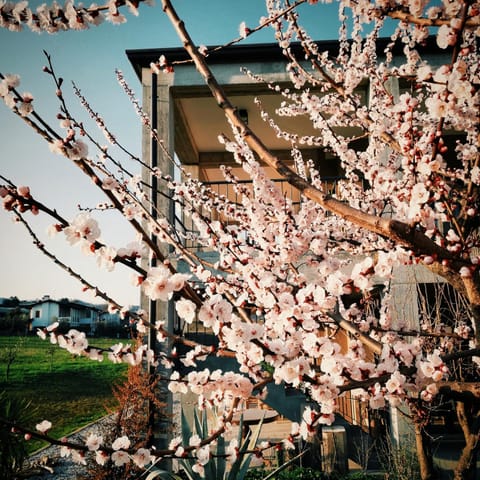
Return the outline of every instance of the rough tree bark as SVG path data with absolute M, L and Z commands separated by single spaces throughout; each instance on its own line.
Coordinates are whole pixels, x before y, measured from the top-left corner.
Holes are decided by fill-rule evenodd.
M 456 404 L 456 409 L 458 420 L 463 432 L 465 440 L 465 445 L 454 472 L 454 480 L 475 480 L 476 460 L 479 444 L 479 440 L 480 412 L 478 408 L 471 404 L 459 401 Z

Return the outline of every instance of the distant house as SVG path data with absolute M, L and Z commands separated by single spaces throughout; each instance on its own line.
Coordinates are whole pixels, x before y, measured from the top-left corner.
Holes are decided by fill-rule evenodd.
M 101 310 L 99 306 L 76 300 L 63 299 L 59 300 L 54 300 L 45 295 L 42 299 L 32 303 L 30 313 L 31 329 L 42 328 L 46 327 L 57 321 L 68 323 L 71 328 L 75 328 L 87 332 L 95 332 L 96 327 Z

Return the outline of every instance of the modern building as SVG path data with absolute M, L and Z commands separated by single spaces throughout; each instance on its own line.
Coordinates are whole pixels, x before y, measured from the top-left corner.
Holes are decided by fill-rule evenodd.
M 183 48 L 128 50 L 127 55 L 142 85 L 143 109 L 150 119 L 152 128 L 157 130 L 165 152 L 145 129 L 143 137 L 143 158 L 149 165 L 178 178 L 170 158 L 176 158 L 188 172 L 220 193 L 234 200 L 234 194 L 220 171 L 220 165 L 228 165 L 240 180 L 248 181 L 244 172 L 234 161 L 231 153 L 227 153 L 217 137 L 223 133 L 229 136 L 230 128 L 223 113 Z M 254 131 L 274 154 L 283 159 L 290 159 L 289 143 L 272 133 L 270 126 L 260 118 L 257 102 L 261 103 L 263 110 L 274 113 L 283 99 L 265 83 L 259 82 L 243 72 L 250 71 L 269 82 L 285 85 L 291 84 L 286 69 L 286 61 L 276 44 L 246 44 L 218 49 L 209 49 L 208 64 L 229 98 Z M 399 298 L 395 314 L 398 321 L 418 322 L 420 302 L 417 287 L 419 283 L 426 286 L 438 283 L 439 279 L 420 267 L 416 267 L 400 272 L 399 279 L 392 287 L 392 293 Z M 395 441 L 400 441 L 408 428 L 401 413 L 394 409 L 387 418 L 381 418 L 369 411 L 366 404 L 351 396 L 345 396 L 341 404 L 341 413 L 347 422 L 370 434 L 377 434 L 383 423 L 388 422 Z M 265 401 L 287 418 L 297 422 L 307 401 L 304 396 L 295 391 L 273 386 Z M 335 183 L 342 175 L 339 162 L 333 155 L 321 149 L 305 147 L 305 157 L 312 159 L 324 179 L 335 189 Z M 143 308 L 155 315 L 169 318 L 171 329 L 190 335 L 203 333 L 188 331 L 179 324 L 171 308 L 163 304 L 149 304 L 144 300 Z M 158 198 L 157 204 L 170 218 L 180 231 L 188 232 L 192 225 L 182 212 L 175 209 L 163 198 Z M 316 134 L 307 118 L 295 117 L 295 131 L 304 136 Z M 267 168 L 267 173 L 281 184 L 284 194 L 299 200 L 299 194 L 273 171 Z M 150 65 L 158 60 L 163 55 L 174 71 L 157 74 L 152 73 Z M 334 52 L 339 48 L 337 42 L 319 42 L 319 49 Z M 367 83 L 360 85 L 359 93 L 367 103 L 370 92 Z M 398 96 L 404 87 L 392 78 L 391 90 Z M 354 127 L 345 127 L 341 133 L 355 135 Z M 276 118 L 280 127 L 292 119 Z M 381 56 L 385 46 L 380 41 L 378 48 Z M 441 59 L 432 57 L 433 65 L 441 63 Z M 145 180 L 150 181 L 149 174 L 145 171 Z M 214 251 L 202 254 L 215 256 Z M 429 48 L 430 40 L 425 48 Z

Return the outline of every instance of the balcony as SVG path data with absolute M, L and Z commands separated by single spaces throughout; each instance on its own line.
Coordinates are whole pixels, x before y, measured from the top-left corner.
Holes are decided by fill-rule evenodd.
M 174 218 L 175 231 L 179 233 L 183 241 L 184 246 L 197 252 L 201 251 L 205 253 L 206 249 L 198 244 L 194 239 L 198 231 L 190 217 L 185 211 L 186 209 L 181 205 L 177 204 L 175 209 Z M 240 180 L 235 184 L 225 181 L 216 181 L 202 182 L 206 190 L 213 193 L 213 195 L 228 199 L 235 205 L 241 207 L 242 203 L 242 194 L 238 193 L 236 186 L 252 191 L 252 180 Z M 272 180 L 277 188 L 279 188 L 283 196 L 291 200 L 295 211 L 299 209 L 302 199 L 299 191 L 282 178 Z M 201 207 L 195 211 L 208 222 L 217 221 L 221 221 L 225 225 L 232 225 L 236 223 L 235 219 L 216 210 L 203 207 Z M 323 177 L 323 186 L 327 194 L 338 196 L 338 182 L 344 178 L 338 176 L 336 177 Z M 247 241 L 247 235 L 243 237 Z

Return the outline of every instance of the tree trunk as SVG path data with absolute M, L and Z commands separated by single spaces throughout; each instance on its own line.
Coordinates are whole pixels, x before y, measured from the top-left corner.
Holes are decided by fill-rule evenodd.
M 421 421 L 415 416 L 414 422 L 415 430 L 415 436 L 417 456 L 419 464 L 420 472 L 420 476 L 421 480 L 433 480 L 433 468 L 432 457 L 430 453 L 429 449 L 427 445 L 427 440 L 423 432 L 423 426 Z
M 475 480 L 476 456 L 479 439 L 479 421 L 478 412 L 475 422 L 467 410 L 464 402 L 457 402 L 456 407 L 457 415 L 459 423 L 463 431 L 465 439 L 465 445 L 454 472 L 454 480 Z

